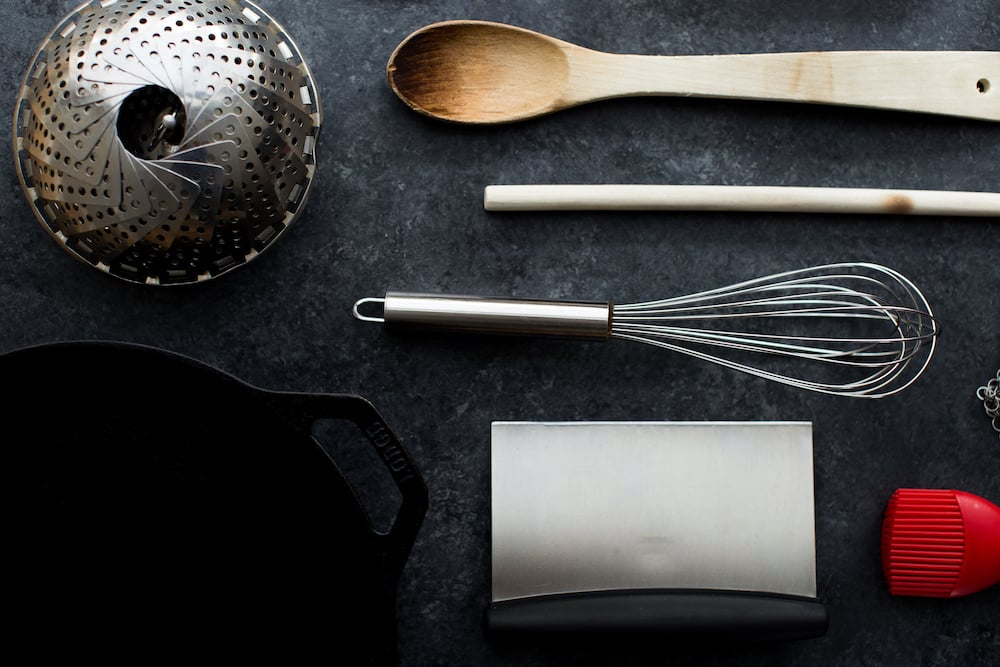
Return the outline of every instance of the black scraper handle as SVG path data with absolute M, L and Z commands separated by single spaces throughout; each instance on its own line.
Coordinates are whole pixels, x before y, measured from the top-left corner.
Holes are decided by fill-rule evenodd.
M 493 636 L 528 634 L 545 635 L 677 635 L 687 637 L 706 635 L 720 640 L 743 641 L 788 641 L 822 636 L 826 631 L 828 622 L 826 608 L 813 598 L 742 592 L 705 590 L 639 590 L 635 591 L 607 591 L 533 597 L 492 603 L 487 609 L 485 618 L 487 630 Z

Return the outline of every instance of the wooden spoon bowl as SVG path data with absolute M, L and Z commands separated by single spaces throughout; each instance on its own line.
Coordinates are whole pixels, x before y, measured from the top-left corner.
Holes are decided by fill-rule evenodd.
M 399 97 L 416 111 L 445 120 L 467 123 L 509 122 L 549 113 L 558 109 L 557 92 L 565 88 L 569 78 L 569 62 L 562 43 L 522 28 L 484 22 L 454 21 L 430 25 L 412 34 L 398 46 L 390 59 L 387 70 L 390 86 Z

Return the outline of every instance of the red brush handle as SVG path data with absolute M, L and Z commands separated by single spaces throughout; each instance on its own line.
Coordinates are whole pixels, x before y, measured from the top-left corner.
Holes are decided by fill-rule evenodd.
M 976 495 L 960 491 L 953 491 L 961 509 L 965 528 L 965 555 L 962 571 L 951 596 L 956 597 L 980 591 L 1000 581 L 1000 507 Z

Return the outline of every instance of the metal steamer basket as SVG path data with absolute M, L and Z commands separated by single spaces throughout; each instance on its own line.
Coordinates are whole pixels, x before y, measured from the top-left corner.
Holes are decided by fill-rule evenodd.
M 314 179 L 321 110 L 314 79 L 300 52 L 281 26 L 256 5 L 244 0 L 107 0 L 85 3 L 66 17 L 41 44 L 27 69 L 14 115 L 14 145 L 18 175 L 38 220 L 67 251 L 96 268 L 127 281 L 157 285 L 187 284 L 208 280 L 253 260 L 289 228 L 302 210 Z

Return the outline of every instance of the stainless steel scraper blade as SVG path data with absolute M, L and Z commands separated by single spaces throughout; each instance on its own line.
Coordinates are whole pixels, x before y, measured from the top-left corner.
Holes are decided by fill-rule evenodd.
M 808 597 L 816 596 L 812 431 L 810 423 L 594 422 L 554 423 L 497 422 L 492 425 L 492 582 L 494 602 L 534 596 L 608 590 L 651 589 L 704 589 L 767 592 Z

